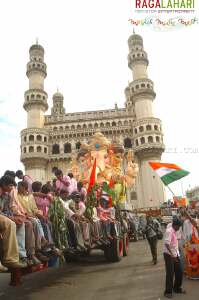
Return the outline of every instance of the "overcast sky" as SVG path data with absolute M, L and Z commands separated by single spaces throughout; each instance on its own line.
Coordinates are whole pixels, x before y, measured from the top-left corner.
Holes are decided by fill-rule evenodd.
M 49 104 L 52 105 L 52 96 L 58 86 L 65 99 L 65 107 L 68 112 L 113 108 L 116 101 L 119 107 L 123 107 L 125 101 L 124 90 L 132 76 L 127 63 L 128 47 L 127 42 L 129 35 L 133 33 L 133 28 L 128 20 L 135 17 L 132 0 L 83 0 L 75 0 L 71 1 L 61 0 L 33 0 L 7 0 L 1 2 L 0 17 L 1 38 L 0 59 L 0 131 L 1 143 L 0 152 L 1 158 L 0 171 L 1 175 L 7 168 L 15 170 L 22 167 L 20 160 L 20 130 L 26 127 L 26 114 L 23 109 L 24 93 L 28 88 L 28 80 L 25 74 L 29 48 L 39 37 L 39 42 L 45 49 L 45 61 L 47 65 L 48 76 L 45 81 L 45 89 L 49 96 Z M 199 27 L 196 25 L 185 29 L 162 32 L 158 32 L 146 26 L 135 28 L 136 33 L 141 34 L 144 40 L 144 46 L 149 58 L 149 78 L 153 80 L 157 96 L 154 102 L 155 116 L 163 121 L 164 139 L 167 150 L 162 159 L 165 162 L 175 163 L 192 173 L 182 181 L 184 191 L 189 185 L 193 187 L 199 184 L 198 168 L 199 160 L 199 144 L 198 131 L 199 99 L 198 95 L 199 79 L 199 62 L 198 55 L 199 51 L 198 34 Z M 170 185 L 178 195 L 181 191 L 181 183 Z M 178 153 L 171 153 L 173 148 Z

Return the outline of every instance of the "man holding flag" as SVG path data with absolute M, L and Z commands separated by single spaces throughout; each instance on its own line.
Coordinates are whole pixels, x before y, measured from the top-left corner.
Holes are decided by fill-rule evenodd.
M 180 294 L 185 294 L 186 292 L 182 289 L 183 273 L 182 266 L 180 260 L 180 256 L 177 236 L 176 232 L 179 230 L 182 224 L 180 220 L 178 218 L 174 218 L 176 219 L 173 219 L 172 226 L 167 226 L 166 232 L 165 233 L 164 244 L 164 248 L 163 252 L 164 256 L 166 272 L 166 280 L 164 296 L 168 298 L 172 298 L 172 293 L 174 292 Z
M 175 293 L 182 294 L 186 293 L 182 288 L 183 274 L 182 265 L 180 262 L 180 256 L 177 236 L 176 233 L 180 228 L 181 222 L 178 218 L 174 218 L 171 226 L 167 226 L 164 239 L 164 248 L 163 253 L 165 262 L 166 276 L 166 282 L 164 295 L 168 298 L 172 298 L 173 291 Z M 154 171 L 158 174 L 165 186 L 167 186 L 174 196 L 175 198 L 175 194 L 172 191 L 168 186 L 169 184 L 178 180 L 188 175 L 189 173 L 188 171 L 184 170 L 178 166 L 174 164 L 169 163 L 153 162 L 149 162 L 149 164 Z

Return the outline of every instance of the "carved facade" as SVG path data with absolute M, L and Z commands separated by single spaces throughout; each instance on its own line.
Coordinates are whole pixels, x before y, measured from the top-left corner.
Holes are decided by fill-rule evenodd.
M 139 174 L 137 179 L 136 190 L 128 191 L 128 196 L 132 201 L 133 207 L 148 207 L 157 206 L 165 200 L 164 189 L 160 180 L 149 167 L 148 160 L 160 160 L 164 149 L 162 129 L 160 120 L 154 117 L 152 108 L 155 95 L 153 83 L 147 76 L 148 57 L 143 47 L 143 41 L 141 36 L 134 34 L 128 40 L 129 49 L 128 64 L 133 74 L 133 81 L 129 83 L 125 91 L 126 100 L 124 108 L 118 108 L 116 103 L 114 109 L 71 113 L 66 113 L 64 107 L 64 98 L 62 94 L 58 92 L 53 95 L 53 106 L 51 110 L 51 115 L 44 115 L 48 108 L 47 100 L 48 96 L 44 89 L 44 80 L 46 76 L 46 65 L 44 61 L 44 51 L 43 47 L 37 44 L 30 47 L 30 60 L 27 65 L 27 76 L 29 79 L 29 89 L 25 93 L 25 97 L 24 108 L 27 112 L 27 128 L 21 131 L 21 160 L 24 164 L 27 175 L 28 174 L 36 180 L 44 181 L 51 180 L 53 176 L 52 169 L 55 167 L 61 168 L 65 174 L 70 168 L 70 162 L 75 153 L 78 151 L 82 143 L 88 142 L 90 137 L 97 131 L 101 132 L 110 139 L 115 139 L 124 144 L 127 150 L 132 148 L 135 154 L 140 169 Z

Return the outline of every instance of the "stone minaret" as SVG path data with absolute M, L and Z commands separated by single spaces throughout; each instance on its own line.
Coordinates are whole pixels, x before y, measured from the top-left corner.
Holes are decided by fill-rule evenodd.
M 47 76 L 46 69 L 46 65 L 44 62 L 44 50 L 42 46 L 37 43 L 30 47 L 29 53 L 30 55 L 30 59 L 27 65 L 27 69 L 26 74 L 29 80 L 29 89 L 24 93 L 25 101 L 23 106 L 27 113 L 27 128 L 21 132 L 21 160 L 24 164 L 26 174 L 30 175 L 34 180 L 40 180 L 44 182 L 46 179 L 46 167 L 48 159 L 48 132 L 44 128 L 44 114 L 48 108 L 47 100 L 48 96 L 44 89 L 44 80 Z
M 153 171 L 148 164 L 148 161 L 160 161 L 162 153 L 164 149 L 162 129 L 160 120 L 154 117 L 153 110 L 153 102 L 156 96 L 154 89 L 153 81 L 149 79 L 147 74 L 148 60 L 147 54 L 144 50 L 142 37 L 134 33 L 128 40 L 129 50 L 128 61 L 128 65 L 133 74 L 133 81 L 129 83 L 128 87 L 125 89 L 126 101 L 126 109 L 131 112 L 134 117 L 133 127 L 132 125 L 133 133 L 133 147 L 139 166 L 139 174 L 137 180 L 137 207 L 154 207 L 165 201 L 165 194 L 163 185 L 160 179 Z
M 51 114 L 54 116 L 58 116 L 66 114 L 65 113 L 65 109 L 63 105 L 64 103 L 64 98 L 62 94 L 57 90 L 57 91 L 53 96 L 53 106 L 51 110 Z

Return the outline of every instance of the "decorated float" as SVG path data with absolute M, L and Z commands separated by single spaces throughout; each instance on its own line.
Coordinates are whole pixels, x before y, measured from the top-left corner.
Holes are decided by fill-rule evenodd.
M 121 210 L 127 201 L 127 189 L 132 188 L 135 184 L 136 177 L 138 172 L 138 166 L 134 159 L 133 150 L 125 151 L 124 146 L 117 141 L 109 141 L 101 132 L 95 132 L 89 144 L 82 144 L 76 158 L 74 156 L 71 163 L 71 171 L 77 180 L 82 182 L 87 191 L 86 209 L 85 214 L 86 218 L 92 221 L 93 215 L 96 207 L 98 207 L 102 195 L 107 198 L 108 208 L 115 208 L 115 223 L 117 227 L 117 236 L 107 245 L 103 245 L 100 247 L 104 252 L 106 258 L 109 261 L 115 262 L 120 260 L 122 256 L 126 256 L 128 253 L 128 240 L 127 227 L 121 213 Z
M 82 144 L 77 157 L 74 157 L 71 163 L 71 170 L 77 180 L 82 182 L 87 189 L 91 207 L 95 205 L 94 200 L 91 196 L 95 192 L 95 200 L 98 198 L 99 190 L 107 192 L 110 198 L 110 206 L 122 206 L 127 200 L 127 189 L 134 186 L 138 171 L 138 166 L 134 159 L 134 155 L 132 149 L 126 152 L 123 145 L 116 141 L 110 142 L 102 133 L 98 132 L 93 135 L 93 136 L 89 144 Z

